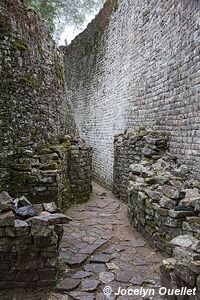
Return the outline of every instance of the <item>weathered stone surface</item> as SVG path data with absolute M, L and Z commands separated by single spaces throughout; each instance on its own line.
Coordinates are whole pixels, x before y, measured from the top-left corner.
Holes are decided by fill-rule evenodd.
M 169 198 L 175 200 L 179 200 L 183 198 L 184 198 L 185 194 L 185 192 L 174 188 L 174 187 L 168 185 L 164 185 L 162 186 L 157 189 L 158 191 L 159 192 L 163 194 Z
M 68 261 L 68 264 L 71 266 L 79 266 L 83 263 L 85 262 L 88 257 L 88 255 L 86 254 L 78 254 L 74 256 Z
M 84 278 L 89 277 L 92 275 L 92 272 L 83 271 L 79 271 L 77 272 L 71 276 L 76 279 L 80 279 Z
M 99 280 L 103 283 L 109 283 L 115 279 L 115 277 L 113 273 L 109 272 L 100 272 L 99 276 Z
M 34 210 L 32 205 L 27 205 L 29 206 L 24 206 L 17 209 L 16 212 L 17 215 L 25 219 L 35 216 L 36 216 L 36 212 Z
M 56 291 L 60 292 L 62 293 L 71 291 L 77 288 L 80 284 L 80 280 L 76 279 L 73 279 L 69 277 L 67 277 L 61 281 L 56 287 Z
M 188 235 L 184 235 L 182 236 L 178 236 L 170 241 L 170 245 L 171 244 L 174 246 L 182 247 L 187 248 L 191 248 L 192 246 L 193 244 L 193 246 L 198 244 L 198 240 L 193 237 L 194 236 Z
M 111 255 L 103 254 L 97 254 L 99 255 L 91 256 L 90 261 L 96 263 L 105 263 L 109 262 L 112 258 L 112 257 Z
M 50 213 L 55 213 L 57 211 L 57 207 L 55 203 L 56 202 L 52 202 L 48 203 L 43 203 L 43 206 L 46 212 L 47 211 Z
M 12 211 L 10 211 L 6 212 L 0 213 L 0 227 L 10 226 L 14 226 L 14 215 Z
M 12 199 L 7 192 L 4 191 L 0 193 L 0 212 L 8 211 L 14 209 L 13 204 L 14 206 Z
M 81 290 L 85 292 L 90 292 L 96 290 L 98 286 L 101 283 L 97 280 L 91 279 L 86 279 L 88 278 L 84 279 L 83 278 L 81 286 Z
M 73 299 L 80 300 L 94 300 L 95 298 L 95 296 L 91 293 L 83 292 L 73 291 L 75 292 L 70 292 L 69 294 Z
M 24 196 L 20 197 L 19 199 L 15 199 L 14 201 L 16 208 L 17 209 L 23 207 L 32 205 L 31 204 L 31 202 Z
M 29 234 L 29 228 L 27 222 L 20 220 L 16 219 L 15 221 L 14 219 L 14 227 L 6 227 L 5 232 L 6 230 L 6 236 L 15 237 L 21 236 L 25 236 Z
M 66 215 L 57 213 L 58 214 L 51 214 L 42 216 L 37 216 L 32 218 L 28 220 L 27 219 L 28 223 L 29 224 L 46 225 L 46 226 L 48 225 L 61 224 L 65 224 L 71 221 L 72 219 Z
M 184 218 L 188 216 L 193 216 L 195 215 L 194 211 L 181 211 L 169 210 L 169 216 L 172 218 L 178 219 L 180 218 Z
M 104 264 L 86 264 L 88 265 L 84 266 L 84 270 L 87 271 L 97 273 L 101 272 L 105 272 L 106 270 L 106 268 Z

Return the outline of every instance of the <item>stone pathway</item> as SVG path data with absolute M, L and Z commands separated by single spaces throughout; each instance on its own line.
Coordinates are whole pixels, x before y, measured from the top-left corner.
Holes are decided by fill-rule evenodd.
M 141 287 L 148 289 L 158 289 L 159 285 L 159 266 L 162 259 L 161 255 L 152 249 L 138 233 L 131 228 L 127 215 L 127 206 L 115 198 L 111 193 L 94 182 L 94 194 L 92 198 L 89 202 L 76 206 L 70 209 L 67 214 L 73 218 L 69 224 L 65 225 L 63 239 L 61 244 L 60 259 L 60 267 L 65 278 L 60 281 L 55 291 L 36 291 L 31 294 L 24 291 L 15 295 L 11 292 L 0 295 L 0 299 L 8 300 L 36 299 L 49 300 L 60 299 L 58 300 L 78 299 L 82 300 L 103 299 L 161 299 L 155 296 L 151 297 L 133 296 L 115 296 L 114 293 L 118 291 L 119 287 L 126 288 L 140 289 Z M 103 289 L 108 286 L 114 291 L 110 296 L 104 296 Z
M 154 287 L 159 286 L 159 265 L 162 257 L 151 248 L 138 233 L 132 231 L 127 215 L 127 206 L 118 200 L 108 191 L 94 183 L 94 199 L 85 204 L 83 204 L 69 210 L 68 213 L 74 220 L 65 226 L 60 257 L 68 266 L 65 271 L 67 278 L 58 287 L 58 292 L 65 292 L 74 299 L 88 300 L 93 299 L 115 299 L 114 296 L 105 298 L 102 292 L 105 286 L 110 286 L 114 292 L 117 292 L 119 287 L 125 288 L 130 287 L 136 288 L 145 287 Z M 131 296 L 130 299 L 140 299 L 140 296 Z M 128 299 L 128 296 L 124 297 L 121 296 L 117 299 Z

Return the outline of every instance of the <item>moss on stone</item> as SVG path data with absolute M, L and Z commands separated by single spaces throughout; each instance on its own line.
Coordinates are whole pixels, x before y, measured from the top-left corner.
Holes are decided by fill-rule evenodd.
M 32 88 L 39 88 L 41 86 L 41 82 L 32 78 L 33 77 L 29 74 L 27 74 L 25 75 L 20 78 L 22 83 L 27 86 L 31 87 Z
M 15 41 L 11 46 L 11 49 L 14 50 L 26 51 L 28 50 L 28 46 L 27 45 L 24 41 L 20 40 Z

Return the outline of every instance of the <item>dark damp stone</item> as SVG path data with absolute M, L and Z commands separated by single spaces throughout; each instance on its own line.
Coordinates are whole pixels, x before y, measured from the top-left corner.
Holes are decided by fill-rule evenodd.
M 177 206 L 176 206 L 174 210 L 177 211 L 194 211 L 194 208 L 190 206 L 179 205 Z

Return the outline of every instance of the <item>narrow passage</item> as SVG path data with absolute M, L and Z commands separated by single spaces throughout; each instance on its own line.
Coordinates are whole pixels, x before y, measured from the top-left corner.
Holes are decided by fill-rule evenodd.
M 67 293 L 70 299 L 79 299 L 83 300 L 98 299 L 159 299 L 159 297 L 144 297 L 137 295 L 127 296 L 127 295 L 115 297 L 114 292 L 118 292 L 119 287 L 127 289 L 128 288 L 138 289 L 142 287 L 150 289 L 159 287 L 159 266 L 162 259 L 161 255 L 150 247 L 139 233 L 132 229 L 127 214 L 127 205 L 115 198 L 111 192 L 101 187 L 101 186 L 93 182 L 94 194 L 90 201 L 72 208 L 68 211 L 68 215 L 74 219 L 64 227 L 64 233 L 61 248 L 60 256 L 67 264 L 66 274 L 67 279 L 63 280 L 58 287 L 60 293 Z M 109 297 L 104 297 L 103 290 L 105 286 L 109 286 L 113 292 Z
M 149 299 L 158 300 L 163 299 L 158 296 L 148 296 L 144 297 L 137 295 L 127 295 L 115 296 L 119 288 L 124 289 L 130 288 L 135 291 L 142 287 L 146 290 L 158 289 L 160 285 L 159 276 L 159 267 L 162 257 L 159 253 L 150 247 L 141 235 L 131 228 L 127 213 L 127 205 L 115 198 L 111 192 L 101 187 L 100 185 L 93 183 L 94 192 L 90 200 L 86 203 L 72 207 L 66 214 L 72 217 L 72 221 L 64 226 L 64 232 L 61 244 L 60 257 L 60 268 L 63 273 L 63 277 L 55 290 L 50 289 L 24 290 L 0 291 L 0 300 L 68 300 L 72 299 L 89 300 L 106 300 L 121 299 L 132 300 Z M 103 295 L 103 288 L 110 287 L 113 292 L 108 296 Z

